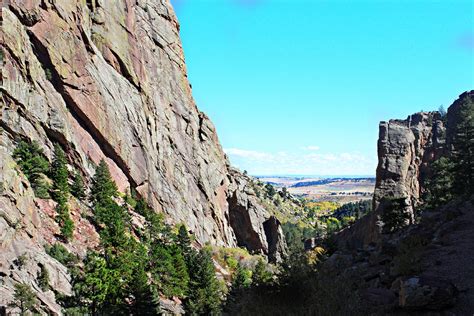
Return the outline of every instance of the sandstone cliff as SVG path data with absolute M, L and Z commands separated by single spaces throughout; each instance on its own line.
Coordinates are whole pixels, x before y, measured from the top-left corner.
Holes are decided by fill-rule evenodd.
M 179 36 L 179 24 L 168 0 L 72 1 L 11 0 L 2 10 L 1 46 L 3 54 L 0 119 L 0 179 L 2 186 L 0 201 L 0 272 L 0 304 L 8 302 L 11 297 L 13 282 L 22 280 L 32 284 L 40 263 L 48 265 L 55 287 L 63 294 L 71 293 L 67 274 L 62 266 L 44 253 L 43 246 L 54 242 L 58 228 L 54 220 L 54 204 L 35 198 L 30 186 L 12 159 L 12 152 L 18 139 L 36 140 L 51 159 L 53 143 L 59 143 L 67 153 L 71 167 L 80 171 L 86 180 L 90 179 L 99 160 L 105 159 L 120 190 L 124 192 L 134 189 L 158 212 L 165 212 L 170 223 L 186 223 L 200 245 L 207 243 L 231 247 L 242 245 L 253 251 L 264 253 L 278 260 L 286 247 L 279 223 L 267 213 L 247 191 L 243 175 L 231 169 L 217 137 L 214 127 L 206 115 L 198 110 L 192 97 Z M 97 235 L 90 223 L 80 215 L 88 211 L 86 205 L 74 205 L 71 212 L 77 228 L 69 248 L 80 255 L 97 243 Z M 57 312 L 59 307 L 54 303 L 54 295 L 40 297 L 50 310 Z M 13 264 L 17 257 L 24 254 L 28 257 L 26 268 Z

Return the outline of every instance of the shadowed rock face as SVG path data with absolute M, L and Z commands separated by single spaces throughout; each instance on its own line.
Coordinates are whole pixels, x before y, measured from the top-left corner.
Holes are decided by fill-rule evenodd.
M 37 141 L 50 159 L 54 142 L 60 143 L 65 150 L 72 165 L 88 180 L 94 174 L 94 166 L 104 157 L 121 192 L 133 187 L 156 211 L 166 213 L 170 223 L 185 223 L 195 235 L 199 244 L 210 243 L 223 246 L 233 246 L 244 243 L 237 238 L 251 225 L 254 231 L 252 249 L 270 254 L 263 224 L 270 216 L 256 201 L 251 205 L 243 205 L 239 212 L 250 219 L 244 226 L 231 225 L 228 201 L 232 195 L 244 200 L 246 196 L 235 183 L 238 172 L 230 172 L 227 159 L 221 147 L 213 125 L 205 114 L 198 110 L 192 97 L 179 36 L 179 25 L 169 1 L 136 0 L 106 1 L 101 0 L 69 1 L 12 0 L 3 11 L 2 44 L 4 59 L 0 125 L 2 129 L 0 146 L 2 166 L 12 173 L 20 186 L 13 188 L 10 182 L 3 183 L 11 201 L 24 200 L 21 206 L 5 205 L 1 210 L 2 217 L 21 217 L 27 224 L 35 219 L 36 223 L 28 234 L 7 233 L 13 224 L 7 221 L 2 232 L 2 265 L 6 248 L 19 254 L 11 245 L 19 240 L 28 240 L 34 236 L 38 237 L 37 248 L 46 241 L 41 238 L 44 213 L 37 205 L 27 182 L 14 166 L 11 155 L 15 145 L 13 140 L 20 138 Z M 32 217 L 19 216 L 27 210 Z M 78 250 L 87 244 L 77 244 Z
M 404 199 L 407 224 L 414 224 L 415 211 L 423 192 L 423 184 L 426 177 L 430 172 L 430 164 L 441 156 L 445 149 L 445 140 L 446 130 L 439 112 L 421 112 L 410 116 L 405 120 L 392 120 L 380 123 L 379 131 L 378 152 L 379 161 L 376 174 L 376 185 L 374 195 L 374 212 L 382 214 L 386 206 L 383 202 L 383 198 L 391 198 Z
M 456 125 L 459 118 L 459 108 L 466 98 L 474 99 L 474 91 L 464 93 L 449 107 L 446 120 L 442 118 L 439 112 L 423 112 L 414 114 L 403 120 L 391 120 L 387 122 L 381 122 L 379 127 L 378 156 L 379 160 L 376 175 L 376 184 L 373 203 L 374 211 L 351 227 L 342 231 L 338 235 L 338 244 L 343 247 L 362 247 L 367 244 L 380 242 L 380 236 L 383 225 L 381 218 L 388 205 L 383 199 L 392 198 L 404 200 L 407 225 L 413 224 L 415 209 L 419 204 L 424 190 L 424 183 L 431 173 L 430 165 L 437 159 L 449 153 L 451 129 Z

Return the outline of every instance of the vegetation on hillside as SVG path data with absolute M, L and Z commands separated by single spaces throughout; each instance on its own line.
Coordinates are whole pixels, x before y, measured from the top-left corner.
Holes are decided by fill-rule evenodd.
M 295 252 L 282 264 L 282 270 L 270 285 L 252 287 L 240 292 L 238 298 L 228 302 L 226 308 L 232 314 L 294 314 L 349 315 L 366 313 L 360 308 L 372 308 L 360 305 L 360 281 L 356 275 L 346 278 L 345 273 L 335 274 L 325 270 L 328 266 L 318 264 L 319 260 L 323 262 L 329 253 L 322 251 L 316 255 L 316 264 L 309 260 L 311 252 L 301 252 Z M 432 175 L 424 185 L 425 192 L 419 211 L 441 207 L 452 200 L 471 198 L 474 192 L 474 103 L 465 101 L 461 109 L 460 121 L 453 129 L 451 154 L 440 158 L 431 165 Z M 410 235 L 402 240 L 393 254 L 391 273 L 402 276 L 419 275 L 422 270 L 420 254 L 429 241 L 424 236 Z M 383 199 L 384 211 L 382 220 L 384 224 L 383 229 L 386 234 L 393 234 L 406 226 L 407 222 L 413 223 L 416 219 L 408 212 L 405 199 L 397 197 Z M 341 222 L 346 218 L 359 218 L 371 209 L 368 201 L 341 206 L 326 218 L 336 218 Z M 337 266 L 337 260 L 328 267 Z M 340 304 L 343 297 L 345 304 Z M 335 256 L 342 260 L 341 256 Z M 300 238 L 305 236 L 301 233 Z M 297 224 L 291 223 L 293 227 Z

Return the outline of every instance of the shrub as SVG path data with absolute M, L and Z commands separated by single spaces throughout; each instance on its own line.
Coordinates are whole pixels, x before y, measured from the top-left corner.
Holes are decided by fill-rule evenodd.
M 70 266 L 78 262 L 79 260 L 76 256 L 70 253 L 64 246 L 59 243 L 57 243 L 52 246 L 46 246 L 45 250 L 46 250 L 47 254 L 49 255 L 58 261 L 65 266 Z
M 20 141 L 14 151 L 13 156 L 22 171 L 30 182 L 36 195 L 41 198 L 49 198 L 48 187 L 44 179 L 44 175 L 49 171 L 49 164 L 47 160 L 44 156 L 43 151 L 36 141 L 29 143 L 24 141 Z
M 49 290 L 50 286 L 49 282 L 50 282 L 49 276 L 49 272 L 45 266 L 43 265 L 41 265 L 39 274 L 38 275 L 37 280 L 38 284 L 42 290 L 43 292 Z

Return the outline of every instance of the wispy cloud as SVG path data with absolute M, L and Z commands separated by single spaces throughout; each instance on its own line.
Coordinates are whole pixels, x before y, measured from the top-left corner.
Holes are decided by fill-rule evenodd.
M 300 175 L 370 175 L 375 173 L 376 161 L 376 157 L 368 157 L 357 152 L 347 153 L 315 153 L 317 152 L 297 153 L 280 152 L 272 153 L 233 148 L 225 149 L 225 151 L 234 165 L 243 170 L 248 170 L 251 174 L 266 175 L 264 174 L 281 175 L 297 174 Z
M 303 150 L 310 151 L 316 151 L 320 150 L 320 147 L 318 146 L 313 145 L 309 145 L 309 146 L 302 147 Z

